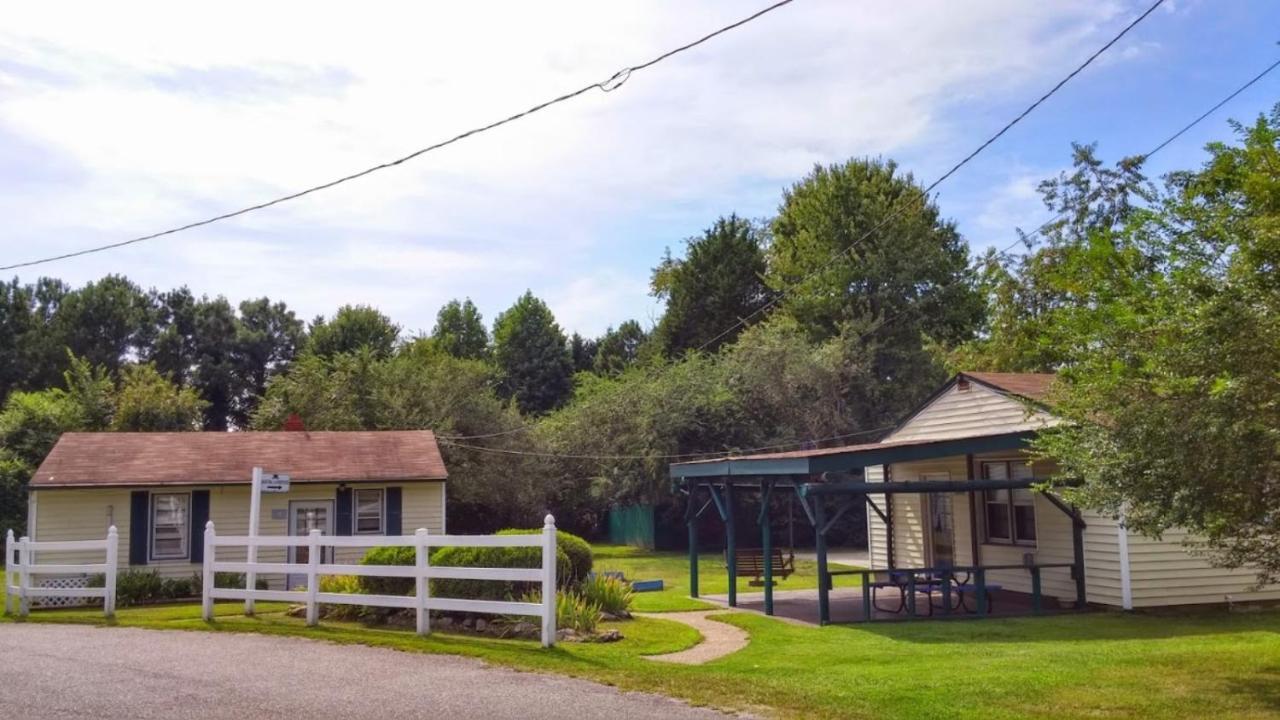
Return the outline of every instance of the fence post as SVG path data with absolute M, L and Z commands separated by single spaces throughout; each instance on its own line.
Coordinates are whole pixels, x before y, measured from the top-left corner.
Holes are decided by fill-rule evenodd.
M 320 542 L 321 533 L 320 529 L 311 529 L 308 536 L 308 559 L 307 582 L 306 619 L 307 626 L 315 626 L 318 622 L 318 611 L 317 596 L 319 589 L 319 563 L 321 547 Z
M 6 532 L 3 569 L 3 580 L 5 587 L 5 613 L 10 615 L 13 611 L 13 605 L 14 597 L 9 591 L 11 581 L 10 577 L 11 573 L 10 566 L 13 561 L 13 553 L 16 548 L 16 541 L 12 528 Z
M 543 533 L 542 582 L 542 647 L 551 647 L 555 644 L 557 630 L 556 625 L 557 613 L 556 578 L 557 555 L 556 550 L 557 537 L 554 517 L 549 513 L 545 518 Z
M 108 530 L 106 544 L 106 562 L 104 586 L 104 613 L 107 618 L 113 618 L 115 614 L 118 549 L 118 533 L 117 528 L 113 523 Z
M 30 559 L 29 536 L 24 536 L 19 539 L 18 551 L 19 565 L 19 614 L 25 618 L 29 613 L 30 607 L 30 599 L 28 593 L 30 585 L 30 578 L 29 567 L 31 563 Z
M 430 633 L 428 604 L 429 592 L 429 583 L 426 575 L 429 563 L 428 529 L 420 528 L 415 531 L 416 596 L 416 630 L 418 634 L 424 636 Z
M 213 600 L 212 593 L 215 582 L 215 574 L 214 570 L 216 546 L 214 541 L 216 536 L 214 522 L 211 520 L 206 523 L 204 534 L 204 549 L 202 573 L 202 616 L 205 621 L 213 621 Z

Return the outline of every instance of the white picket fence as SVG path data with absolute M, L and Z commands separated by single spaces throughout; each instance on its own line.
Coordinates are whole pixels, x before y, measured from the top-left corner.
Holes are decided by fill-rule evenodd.
M 213 600 L 244 600 L 246 614 L 252 614 L 254 600 L 305 603 L 307 624 L 317 624 L 320 603 L 415 609 L 417 633 L 425 635 L 430 632 L 429 610 L 532 616 L 541 618 L 541 638 L 543 647 L 553 646 L 556 634 L 556 531 L 553 516 L 547 515 L 542 533 L 526 535 L 432 535 L 425 529 L 418 529 L 414 535 L 390 536 L 328 536 L 315 529 L 307 536 L 218 536 L 211 520 L 205 528 L 203 572 L 203 616 L 206 621 L 213 619 Z M 541 568 L 488 568 L 432 566 L 429 561 L 431 548 L 447 546 L 484 547 L 542 547 Z M 536 603 L 432 597 L 429 590 L 430 579 L 517 581 L 541 583 L 541 601 Z M 409 596 L 333 593 L 320 592 L 319 577 L 336 575 L 407 578 L 415 579 L 415 595 Z M 414 547 L 415 566 L 320 563 L 323 548 Z M 278 563 L 219 561 L 215 558 L 218 547 L 307 548 L 307 563 Z M 306 575 L 305 590 L 262 590 L 252 586 L 252 577 L 258 574 Z M 216 588 L 214 581 L 217 572 L 241 573 L 247 578 L 245 588 Z
M 116 580 L 118 560 L 118 536 L 116 526 L 109 527 L 106 539 L 85 541 L 32 541 L 26 536 L 16 539 L 11 529 L 6 534 L 3 581 L 6 587 L 5 613 L 12 613 L 15 601 L 20 615 L 28 615 L 32 598 L 72 597 L 102 598 L 106 617 L 114 617 L 116 602 Z M 104 574 L 105 582 L 102 588 L 74 587 L 45 587 L 32 585 L 32 576 L 83 574 Z M 102 551 L 106 555 L 103 564 L 38 564 L 34 552 L 53 551 Z

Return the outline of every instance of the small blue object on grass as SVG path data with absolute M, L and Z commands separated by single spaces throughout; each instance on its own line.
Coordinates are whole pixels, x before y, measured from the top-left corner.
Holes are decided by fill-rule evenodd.
M 664 589 L 663 579 L 652 580 L 632 581 L 632 588 L 633 592 L 643 592 L 660 591 Z

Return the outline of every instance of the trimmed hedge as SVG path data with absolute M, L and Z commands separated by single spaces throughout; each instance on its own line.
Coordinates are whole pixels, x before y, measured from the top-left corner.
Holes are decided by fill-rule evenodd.
M 459 567 L 541 568 L 541 549 L 537 547 L 502 548 L 498 547 L 444 547 L 436 550 L 429 559 L 432 565 Z M 484 580 L 438 579 L 431 582 L 431 594 L 442 597 L 501 600 L 519 597 L 538 586 L 534 583 Z M 576 587 L 590 572 L 593 562 L 590 547 L 582 538 L 563 531 L 557 531 L 557 580 L 560 587 Z M 383 547 L 370 549 L 359 562 L 363 565 L 414 565 L 416 551 L 410 547 Z M 363 577 L 359 579 L 361 590 L 366 594 L 409 595 L 414 592 L 414 581 L 409 578 Z M 499 535 L 536 534 L 542 530 L 507 529 L 500 531 Z
M 569 559 L 569 566 L 567 570 L 557 569 L 557 583 L 562 587 L 575 587 L 589 576 L 593 567 L 593 555 L 589 544 L 583 538 L 565 531 L 557 530 L 557 548 L 565 553 Z M 537 534 L 541 533 L 543 529 L 503 529 L 496 534 L 501 535 L 516 535 Z

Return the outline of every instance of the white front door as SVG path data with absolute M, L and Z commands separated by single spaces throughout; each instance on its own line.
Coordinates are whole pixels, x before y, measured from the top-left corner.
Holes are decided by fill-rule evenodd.
M 289 501 L 289 536 L 307 536 L 313 528 L 319 530 L 324 535 L 332 535 L 334 530 L 334 515 L 333 501 Z M 309 562 L 309 549 L 305 547 L 290 547 L 288 555 L 288 562 L 302 564 Z M 287 578 L 287 589 L 294 589 L 306 584 L 306 576 L 301 574 L 290 574 Z M 326 561 L 323 553 L 320 562 Z

